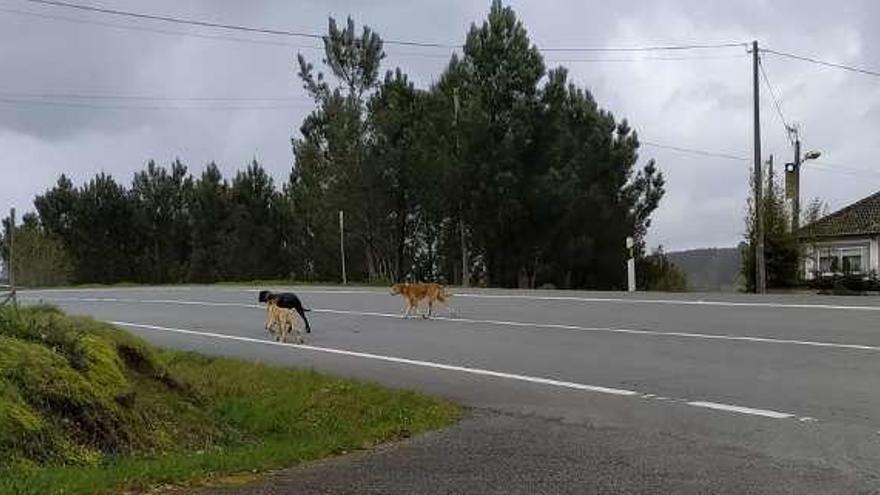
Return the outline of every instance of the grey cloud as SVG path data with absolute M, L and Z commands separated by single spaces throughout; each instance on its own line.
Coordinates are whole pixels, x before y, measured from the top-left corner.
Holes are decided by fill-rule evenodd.
M 256 156 L 279 181 L 286 180 L 292 161 L 289 142 L 310 107 L 296 78 L 295 57 L 297 50 L 316 63 L 322 58 L 320 50 L 156 34 L 19 16 L 0 12 L 0 92 L 73 92 L 106 94 L 239 97 L 286 96 L 296 99 L 288 102 L 243 102 L 81 101 L 91 105 L 205 106 L 278 107 L 240 110 L 96 109 L 81 107 L 44 107 L 0 102 L 0 210 L 13 203 L 23 209 L 63 171 L 82 182 L 101 169 L 126 182 L 149 158 L 164 163 L 179 157 L 197 174 L 207 161 L 216 160 L 227 176 Z M 874 26 L 880 15 L 880 5 L 874 2 L 777 1 L 713 2 L 694 0 L 621 3 L 567 0 L 538 2 L 521 0 L 511 1 L 537 45 L 646 45 L 759 39 L 768 47 L 880 68 L 880 36 Z M 566 62 L 573 82 L 590 89 L 601 105 L 634 125 L 644 140 L 751 156 L 750 69 L 748 57 L 738 59 L 620 62 Z M 320 33 L 324 32 L 329 14 L 342 18 L 351 14 L 357 22 L 368 24 L 386 38 L 461 43 L 471 22 L 481 22 L 490 2 L 419 2 L 396 0 L 357 2 L 346 0 L 291 2 L 280 0 L 258 2 L 203 0 L 188 2 L 119 0 L 117 8 Z M 875 137 L 880 118 L 880 80 L 767 55 L 765 62 L 788 119 L 803 124 L 806 147 L 822 149 L 828 162 L 869 169 L 879 152 Z M 657 213 L 648 241 L 672 248 L 735 244 L 740 238 L 750 164 L 682 154 L 645 146 L 641 159 L 655 158 L 668 178 L 668 194 Z M 879 188 L 880 176 L 852 176 L 817 168 L 804 173 L 805 196 L 821 196 L 837 207 Z M 423 88 L 436 79 L 453 50 L 387 47 L 386 70 L 399 65 Z M 10 1 L 0 7 L 108 22 L 212 35 L 241 36 L 237 34 L 81 14 Z M 763 86 L 764 154 L 775 153 L 779 164 L 791 153 Z M 558 60 L 634 57 L 628 54 L 545 54 L 550 67 Z M 286 39 L 290 45 L 317 46 L 308 40 Z M 246 36 L 276 43 L 278 38 Z M 722 54 L 743 54 L 740 47 Z

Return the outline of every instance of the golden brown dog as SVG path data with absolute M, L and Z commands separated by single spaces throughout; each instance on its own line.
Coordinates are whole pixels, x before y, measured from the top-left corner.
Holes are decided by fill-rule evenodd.
M 296 313 L 292 310 L 279 307 L 275 300 L 269 300 L 267 307 L 267 313 L 266 328 L 275 339 L 276 341 L 286 343 L 288 334 L 294 334 L 294 342 L 300 344 L 304 342 L 302 329 L 300 327 L 300 319 Z
M 407 318 L 414 309 L 417 309 L 423 300 L 427 300 L 427 305 L 426 312 L 422 315 L 424 319 L 431 316 L 435 304 L 445 304 L 448 308 L 448 301 L 451 295 L 445 286 L 435 283 L 397 283 L 392 286 L 390 292 L 393 295 L 400 295 L 404 300 L 406 305 L 404 317 Z

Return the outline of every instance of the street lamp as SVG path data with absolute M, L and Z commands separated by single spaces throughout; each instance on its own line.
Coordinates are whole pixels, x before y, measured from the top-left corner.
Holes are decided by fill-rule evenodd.
M 789 128 L 789 130 L 794 136 L 794 153 L 795 163 L 786 163 L 786 195 L 792 202 L 791 232 L 796 232 L 799 227 L 800 203 L 800 193 L 799 189 L 800 177 L 800 168 L 803 162 L 817 159 L 821 156 L 821 152 L 817 150 L 812 150 L 801 156 L 800 149 L 800 140 L 796 128 Z

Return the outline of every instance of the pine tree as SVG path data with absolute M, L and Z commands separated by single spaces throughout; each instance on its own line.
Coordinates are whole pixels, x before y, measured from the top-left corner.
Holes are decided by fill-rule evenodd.
M 230 248 L 232 204 L 229 187 L 216 164 L 210 162 L 194 185 L 191 210 L 191 238 L 192 252 L 187 277 L 189 281 L 204 283 L 214 282 L 226 279 L 230 270 L 229 262 L 233 260 L 227 254 Z
M 138 279 L 154 283 L 180 282 L 184 280 L 191 254 L 190 233 L 190 211 L 193 183 L 186 166 L 176 159 L 171 165 L 170 171 L 164 167 L 158 166 L 152 161 L 148 162 L 146 169 L 135 174 L 132 184 L 131 193 L 136 209 L 138 228 L 142 236 L 143 248 L 138 266 L 139 270 Z
M 378 277 L 380 226 L 383 221 L 380 203 L 383 198 L 381 187 L 383 173 L 379 164 L 368 159 L 366 150 L 368 138 L 366 102 L 379 83 L 379 69 L 384 55 L 382 38 L 365 26 L 358 36 L 353 19 L 349 18 L 345 27 L 340 29 L 334 19 L 330 17 L 328 35 L 324 37 L 325 63 L 339 85 L 332 89 L 323 72 L 314 73 L 314 66 L 299 55 L 300 76 L 306 90 L 320 107 L 307 118 L 301 129 L 303 137 L 294 141 L 297 169 L 304 175 L 318 175 L 319 188 L 308 191 L 321 199 L 315 201 L 331 211 L 344 210 L 347 214 L 347 226 L 358 241 L 351 248 L 363 250 L 367 276 L 371 281 Z M 309 216 L 315 218 L 319 216 L 318 212 L 310 212 Z M 326 225 L 315 225 L 315 229 L 325 229 Z
M 274 209 L 277 192 L 274 186 L 274 181 L 257 161 L 253 160 L 245 170 L 238 172 L 231 185 L 231 223 L 229 256 L 225 261 L 230 269 L 230 276 L 237 280 L 274 278 L 287 275 L 281 270 L 282 264 L 278 258 L 281 245 L 278 226 L 278 217 Z

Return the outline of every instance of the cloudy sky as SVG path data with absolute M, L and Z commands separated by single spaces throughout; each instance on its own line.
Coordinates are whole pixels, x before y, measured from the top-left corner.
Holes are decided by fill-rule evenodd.
M 32 199 L 66 171 L 78 183 L 103 170 L 125 182 L 151 158 L 163 164 L 179 157 L 196 174 L 212 159 L 229 175 L 255 157 L 280 181 L 286 179 L 292 163 L 290 140 L 310 106 L 294 73 L 297 51 L 318 63 L 322 54 L 313 40 L 238 33 L 81 12 L 15 0 L 0 1 L 0 208 L 31 209 Z M 616 47 L 749 41 L 756 38 L 767 48 L 880 70 L 880 5 L 870 1 L 656 1 L 628 2 L 543 0 L 511 2 L 538 47 Z M 573 81 L 591 90 L 601 105 L 631 122 L 646 142 L 745 157 L 752 156 L 751 61 L 742 47 L 711 50 L 639 53 L 546 52 L 547 66 L 569 66 Z M 803 197 L 821 197 L 834 209 L 880 189 L 880 170 L 875 165 L 880 149 L 880 79 L 767 54 L 763 62 L 787 120 L 801 126 L 805 149 L 821 149 L 823 158 L 802 174 Z M 100 3 L 72 2 L 140 12 L 296 31 L 324 33 L 329 15 L 370 25 L 386 39 L 461 44 L 469 24 L 483 20 L 490 2 L 457 0 L 415 2 L 411 0 L 342 1 L 228 0 L 105 0 Z M 671 249 L 735 245 L 741 237 L 750 163 L 644 145 L 641 159 L 655 158 L 668 179 L 668 192 L 655 216 L 649 242 Z M 420 86 L 428 86 L 439 74 L 453 49 L 388 46 L 385 68 L 402 67 Z M 776 155 L 779 168 L 792 154 L 766 87 L 762 86 L 763 152 Z

